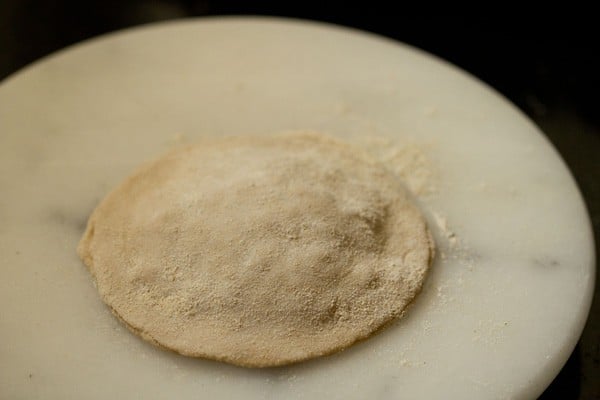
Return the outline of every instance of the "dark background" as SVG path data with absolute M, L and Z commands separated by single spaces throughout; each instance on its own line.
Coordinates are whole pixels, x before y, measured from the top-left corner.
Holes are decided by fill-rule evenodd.
M 92 0 L 88 1 L 58 0 L 0 0 L 0 79 L 41 57 L 73 43 L 107 32 L 139 24 L 175 18 L 210 15 L 244 14 L 284 16 L 325 21 L 358 28 L 388 36 L 431 52 L 463 68 L 495 88 L 518 106 L 538 124 L 559 151 L 571 169 L 585 198 L 592 220 L 596 237 L 600 238 L 600 120 L 598 93 L 600 86 L 600 44 L 593 14 L 549 16 L 525 15 L 518 18 L 495 14 L 496 9 L 475 17 L 463 15 L 410 14 L 391 9 L 375 2 L 363 2 L 360 6 L 324 1 L 317 5 L 308 2 L 220 1 L 198 0 Z M 597 289 L 589 320 L 577 347 L 559 375 L 540 399 L 600 399 L 600 307 Z

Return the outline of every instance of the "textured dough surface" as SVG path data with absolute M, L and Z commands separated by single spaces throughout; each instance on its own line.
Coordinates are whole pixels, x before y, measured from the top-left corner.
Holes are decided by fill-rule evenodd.
M 175 151 L 142 167 L 107 196 L 93 212 L 77 251 L 92 273 L 103 300 L 132 331 L 155 344 L 189 356 L 219 360 L 242 366 L 262 367 L 281 365 L 332 353 L 366 338 L 401 313 L 419 292 L 433 256 L 433 245 L 423 218 L 409 200 L 397 178 L 357 149 L 317 133 L 299 133 L 275 136 L 213 139 Z

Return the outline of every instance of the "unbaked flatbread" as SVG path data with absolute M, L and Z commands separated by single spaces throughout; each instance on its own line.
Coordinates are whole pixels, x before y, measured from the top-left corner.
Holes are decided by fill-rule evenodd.
M 104 199 L 91 216 L 77 251 L 95 278 L 102 298 L 131 330 L 155 344 L 189 356 L 219 360 L 242 366 L 261 367 L 283 365 L 335 352 L 367 337 L 401 313 L 419 292 L 433 256 L 432 241 L 420 212 L 411 204 L 397 179 L 361 152 L 338 141 L 315 133 L 301 133 L 276 136 L 217 139 L 177 150 L 138 170 Z

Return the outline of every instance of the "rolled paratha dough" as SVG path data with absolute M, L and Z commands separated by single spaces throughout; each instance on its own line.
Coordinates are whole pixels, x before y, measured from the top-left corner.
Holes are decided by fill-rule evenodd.
M 261 367 L 282 365 L 336 352 L 370 335 L 401 313 L 419 292 L 433 256 L 433 244 L 424 221 L 416 207 L 412 205 L 397 178 L 357 149 L 317 133 L 298 133 L 274 136 L 213 139 L 177 150 L 141 168 L 109 194 L 93 212 L 77 251 L 94 276 L 102 299 L 132 331 L 155 344 L 189 356 L 219 360 L 242 366 Z

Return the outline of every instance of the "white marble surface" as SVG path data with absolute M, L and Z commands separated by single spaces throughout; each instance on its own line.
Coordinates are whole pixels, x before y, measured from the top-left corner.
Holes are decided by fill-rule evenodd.
M 309 23 L 269 19 L 207 19 L 154 25 L 106 36 L 71 48 L 36 63 L 0 84 L 0 397 L 33 399 L 182 398 L 390 399 L 395 398 L 527 399 L 537 396 L 553 378 L 572 351 L 587 316 L 594 278 L 592 235 L 583 202 L 566 167 L 535 126 L 506 101 L 463 72 L 409 47 L 360 32 Z M 406 317 L 377 336 L 335 356 L 283 368 L 252 370 L 187 358 L 154 348 L 128 332 L 104 307 L 88 273 L 74 252 L 88 214 L 103 195 L 141 162 L 177 144 L 202 136 L 274 132 L 301 128 L 317 129 L 348 139 L 368 135 L 422 143 L 437 172 L 437 193 L 419 198 L 445 258 L 438 257 L 425 288 Z M 452 247 L 433 214 L 442 215 L 460 242 Z

